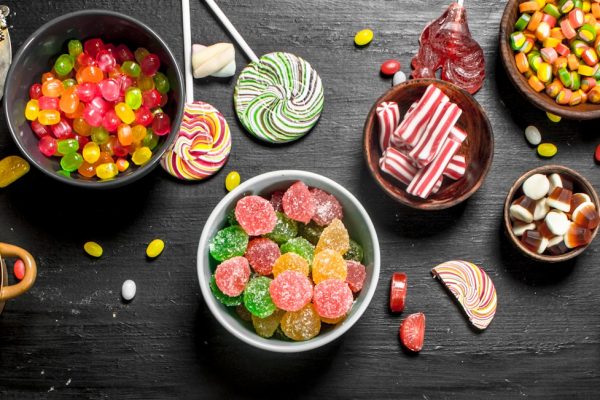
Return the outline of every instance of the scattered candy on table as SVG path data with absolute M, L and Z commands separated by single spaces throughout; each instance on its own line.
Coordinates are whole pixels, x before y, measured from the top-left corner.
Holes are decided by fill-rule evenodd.
M 404 82 L 407 80 L 406 74 L 402 71 L 397 71 L 394 75 L 392 81 L 392 82 L 394 86 Z
M 30 168 L 29 163 L 24 159 L 18 156 L 8 156 L 0 161 L 0 188 L 6 187 L 14 182 L 29 172 Z
M 538 145 L 537 150 L 538 155 L 545 158 L 550 158 L 554 157 L 557 153 L 558 150 L 556 145 L 555 145 L 551 143 L 542 143 Z
M 225 183 L 226 189 L 227 191 L 231 191 L 236 188 L 240 184 L 241 180 L 240 174 L 236 171 L 232 171 L 226 176 Z
M 381 65 L 380 70 L 382 74 L 387 76 L 391 76 L 398 72 L 400 70 L 401 66 L 400 62 L 396 60 L 391 59 L 386 61 Z
M 159 256 L 163 251 L 165 247 L 165 244 L 163 240 L 159 239 L 154 239 L 149 243 L 147 247 L 146 252 L 147 257 L 151 258 L 155 258 Z
M 562 119 L 563 118 L 559 116 L 551 113 L 549 112 L 546 113 L 548 119 L 553 122 L 556 123 L 560 122 Z
M 126 280 L 122 285 L 121 291 L 121 295 L 124 300 L 126 301 L 130 301 L 135 297 L 136 293 L 136 285 L 134 281 L 132 280 Z
M 596 148 L 594 156 L 596 162 L 599 163 L 600 163 L 600 144 L 596 146 Z
M 528 126 L 525 130 L 525 135 L 526 139 L 531 145 L 536 146 L 540 144 L 542 139 L 539 129 L 534 126 Z
M 234 76 L 236 70 L 235 55 L 235 47 L 230 43 L 218 43 L 211 46 L 206 46 L 195 44 L 192 47 L 192 59 L 193 77 L 197 79 L 209 76 L 217 77 L 221 78 Z
M 23 261 L 21 259 L 17 259 L 14 264 L 13 267 L 13 273 L 16 279 L 20 281 L 24 278 L 25 274 L 25 265 Z
M 424 343 L 425 327 L 425 315 L 422 313 L 415 313 L 406 317 L 401 323 L 399 331 L 399 335 L 401 342 L 405 348 L 413 352 L 421 352 Z
M 370 43 L 373 39 L 374 34 L 372 30 L 368 29 L 364 29 L 360 31 L 359 31 L 355 34 L 354 41 L 355 44 L 360 47 L 365 46 Z
M 493 282 L 485 272 L 479 267 L 472 263 L 464 261 L 449 261 L 439 265 L 432 269 L 432 275 L 440 280 L 461 306 L 466 315 L 473 326 L 481 330 L 486 329 L 491 322 L 495 315 L 497 307 L 497 294 Z
M 403 311 L 405 306 L 405 302 L 407 291 L 407 277 L 405 273 L 394 273 L 391 280 L 390 295 L 390 310 L 395 313 L 399 313 Z
M 84 251 L 89 255 L 93 257 L 98 258 L 102 256 L 103 254 L 103 250 L 102 246 L 95 242 L 86 242 L 84 245 Z

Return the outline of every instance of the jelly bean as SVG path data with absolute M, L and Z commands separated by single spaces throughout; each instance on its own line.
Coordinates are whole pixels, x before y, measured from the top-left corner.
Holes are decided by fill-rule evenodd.
M 16 260 L 13 266 L 13 273 L 16 279 L 20 281 L 21 280 L 25 277 L 25 266 L 24 262 L 20 259 L 19 259 L 17 260 Z
M 147 133 L 146 137 L 142 140 L 142 145 L 147 147 L 153 150 L 156 148 L 159 142 L 159 137 L 155 134 L 151 128 L 149 128 L 148 130 L 147 128 Z
M 37 120 L 31 122 L 31 127 L 33 132 L 40 138 L 45 137 L 43 136 L 51 135 L 51 131 L 50 127 L 40 124 Z
M 87 82 L 81 84 L 76 87 L 76 93 L 81 101 L 85 102 L 85 103 L 89 102 L 98 95 L 99 91 L 99 85 L 91 82 Z
M 59 106 L 60 110 L 67 114 L 76 112 L 80 102 L 75 88 L 67 88 L 64 92 L 59 101 Z
M 53 136 L 58 139 L 67 139 L 73 137 L 73 133 L 72 128 L 69 122 L 65 119 L 61 119 L 58 123 L 50 126 Z
M 156 54 L 149 54 L 143 58 L 142 61 L 139 61 L 141 68 L 143 74 L 147 76 L 154 76 L 158 71 L 160 67 L 160 60 Z
M 168 94 L 166 93 L 161 93 L 161 97 L 159 105 L 159 107 L 165 107 L 168 102 Z
M 42 90 L 42 85 L 38 83 L 32 84 L 29 90 L 29 95 L 31 99 L 38 99 L 43 95 Z
M 95 58 L 98 66 L 103 72 L 108 72 L 114 69 L 116 65 L 116 60 L 114 56 L 107 50 L 103 49 L 98 52 Z
M 393 75 L 400 70 L 401 65 L 399 61 L 395 60 L 388 60 L 381 64 L 380 70 L 383 75 L 389 76 Z
M 59 154 L 64 155 L 77 152 L 79 148 L 79 144 L 77 140 L 73 139 L 64 139 L 62 140 L 58 140 L 57 143 L 57 150 Z
M 394 86 L 404 82 L 407 80 L 405 73 L 401 71 L 399 71 L 394 74 L 392 83 L 393 83 Z
M 70 153 L 63 156 L 60 161 L 61 168 L 66 171 L 71 172 L 76 171 L 80 167 L 83 162 L 83 158 L 80 154 L 75 152 L 76 153 Z
M 134 143 L 139 143 L 145 138 L 147 134 L 147 130 L 144 126 L 140 125 L 136 125 L 131 128 L 131 133 L 132 139 Z
M 93 142 L 99 145 L 107 143 L 109 139 L 109 133 L 102 127 L 93 127 L 91 130 L 91 136 L 92 142 Z
M 550 143 L 541 143 L 537 148 L 537 153 L 542 157 L 546 158 L 550 158 L 557 154 L 557 148 L 554 144 Z
M 76 86 L 77 84 L 76 80 L 71 78 L 63 80 L 63 85 L 64 89 L 68 89 Z
M 96 168 L 96 174 L 100 179 L 105 180 L 111 179 L 118 175 L 118 170 L 116 164 L 112 163 L 105 163 L 98 165 Z
M 52 125 L 57 124 L 60 120 L 60 115 L 59 111 L 55 110 L 41 110 L 38 115 L 38 122 L 42 124 L 43 125 Z
M 52 97 L 42 96 L 38 99 L 38 105 L 40 110 L 58 110 L 59 108 L 59 100 L 60 99 Z
M 76 68 L 78 71 L 83 68 L 88 66 L 92 66 L 96 64 L 95 59 L 90 56 L 89 54 L 85 53 L 81 53 L 76 59 Z
M 527 141 L 532 145 L 536 146 L 540 144 L 542 139 L 541 134 L 538 129 L 534 126 L 528 126 L 525 130 L 525 136 Z
M 142 60 L 146 58 L 150 53 L 148 50 L 142 47 L 138 47 L 134 52 L 134 55 L 135 59 L 138 64 L 141 64 Z
M 42 84 L 42 92 L 44 96 L 55 98 L 60 96 L 64 90 L 64 86 L 63 86 L 61 81 L 57 79 L 54 79 L 46 81 Z
M 82 136 L 87 136 L 91 135 L 91 131 L 92 127 L 82 118 L 77 118 L 73 120 L 73 128 L 76 133 Z
M 165 94 L 169 92 L 170 88 L 170 84 L 168 79 L 167 76 L 160 72 L 157 72 L 154 76 L 154 81 L 156 90 L 162 94 Z
M 100 68 L 96 66 L 91 65 L 84 68 L 78 72 L 76 77 L 79 84 L 88 82 L 93 83 L 98 83 L 103 80 L 104 76 L 103 72 Z
M 116 162 L 117 168 L 120 173 L 124 172 L 128 169 L 130 164 L 129 163 L 126 159 L 122 158 L 119 158 Z
M 160 239 L 155 239 L 149 243 L 147 247 L 146 252 L 147 257 L 151 258 L 155 258 L 157 257 L 163 252 L 165 245 L 164 241 Z
M 373 39 L 374 34 L 372 30 L 368 29 L 364 29 L 360 31 L 359 31 L 355 34 L 354 41 L 354 43 L 358 46 L 365 46 L 370 43 Z
M 147 147 L 140 147 L 139 149 L 135 150 L 135 151 L 132 155 L 132 159 L 133 163 L 139 166 L 144 164 L 146 163 L 151 159 L 152 155 L 152 151 Z
M 38 148 L 40 152 L 44 155 L 48 157 L 50 157 L 56 154 L 57 152 L 57 140 L 50 136 L 43 136 L 38 143 Z
M 0 161 L 0 188 L 6 187 L 14 182 L 29 172 L 30 166 L 28 162 L 22 158 L 18 156 L 8 156 Z
M 82 116 L 86 123 L 93 127 L 100 127 L 102 124 L 104 115 L 102 111 L 88 103 L 85 107 Z
M 104 44 L 101 38 L 93 38 L 88 40 L 84 42 L 83 48 L 85 53 L 89 54 L 89 56 L 95 59 L 99 51 L 104 49 Z
M 104 99 L 110 102 L 117 101 L 120 95 L 120 86 L 119 82 L 115 79 L 109 78 L 102 81 L 98 83 L 98 86 L 100 93 Z
M 32 99 L 27 102 L 25 110 L 25 116 L 27 120 L 32 121 L 36 120 L 38 116 L 40 109 L 38 100 Z
M 121 66 L 121 70 L 127 75 L 131 77 L 136 78 L 140 76 L 141 72 L 141 68 L 138 63 L 137 63 L 133 61 L 125 61 Z
M 74 58 L 67 54 L 62 54 L 55 60 L 54 68 L 58 75 L 64 76 L 70 73 L 74 66 Z
M 126 90 L 125 95 L 125 102 L 131 109 L 136 110 L 142 105 L 142 93 L 140 89 L 136 87 L 131 87 Z
M 96 176 L 96 168 L 94 165 L 84 161 L 78 169 L 77 172 L 82 176 L 86 178 L 91 178 L 95 176 Z
M 51 72 L 47 72 L 41 75 L 43 76 L 41 78 L 42 86 L 44 82 L 52 80 L 57 78 L 56 77 L 55 74 Z
M 102 256 L 103 254 L 103 250 L 102 246 L 95 242 L 86 242 L 84 245 L 84 251 L 89 255 L 93 257 L 98 258 Z
M 121 124 L 118 128 L 117 132 L 119 141 L 123 146 L 128 146 L 132 144 L 133 142 L 132 129 L 130 125 L 125 124 Z
M 141 125 L 145 127 L 149 126 L 152 122 L 154 118 L 154 116 L 151 112 L 148 107 L 142 105 L 139 109 L 135 111 L 135 123 Z
M 154 81 L 152 77 L 150 76 L 142 75 L 144 76 L 140 76 L 137 80 L 137 86 L 142 92 L 154 89 Z
M 135 115 L 133 111 L 130 106 L 125 103 L 121 102 L 117 104 L 116 104 L 114 108 L 115 111 L 118 117 L 120 118 L 122 122 L 126 124 L 130 124 L 134 122 L 135 120 Z
M 225 183 L 226 189 L 227 191 L 231 191 L 237 187 L 238 186 L 239 186 L 241 180 L 240 175 L 237 171 L 232 171 L 226 176 Z
M 97 143 L 93 142 L 88 142 L 83 149 L 82 154 L 85 161 L 91 164 L 93 164 L 97 162 L 100 157 L 100 149 Z
M 118 127 L 121 123 L 121 121 L 114 110 L 115 109 L 109 109 L 106 113 L 103 118 L 102 125 L 108 132 L 113 133 L 117 131 Z
M 161 98 L 161 94 L 156 89 L 152 89 L 152 90 L 145 91 L 142 96 L 143 100 L 143 104 L 150 109 L 152 109 L 159 106 L 160 104 Z
M 152 126 L 154 133 L 160 136 L 166 135 L 170 132 L 171 126 L 170 117 L 165 113 L 161 113 L 154 114 L 154 118 L 152 122 Z
M 70 40 L 68 43 L 68 51 L 70 56 L 75 57 L 79 56 L 83 51 L 83 46 L 80 40 Z
M 127 280 L 123 282 L 121 290 L 121 294 L 122 298 L 126 301 L 130 301 L 135 297 L 137 289 L 135 282 L 132 280 Z
M 130 61 L 134 60 L 134 55 L 131 51 L 126 45 L 122 44 L 121 44 L 116 47 L 116 57 L 119 64 L 121 64 L 126 61 Z

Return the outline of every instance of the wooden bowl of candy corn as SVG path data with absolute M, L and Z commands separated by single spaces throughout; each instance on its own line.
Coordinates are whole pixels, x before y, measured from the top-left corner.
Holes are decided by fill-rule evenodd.
M 148 174 L 159 162 L 163 154 L 175 139 L 184 106 L 182 75 L 175 58 L 165 42 L 150 27 L 124 14 L 105 10 L 84 10 L 61 16 L 41 26 L 25 41 L 14 58 L 6 79 L 5 94 L 5 115 L 14 141 L 32 164 L 51 178 L 75 186 L 91 188 L 111 188 L 123 186 Z M 146 63 L 145 58 L 154 62 L 153 66 Z M 139 50 L 137 59 L 133 50 Z
M 287 353 L 307 351 L 326 345 L 345 334 L 360 318 L 373 298 L 379 277 L 380 261 L 379 243 L 375 229 L 366 211 L 355 197 L 341 185 L 321 175 L 303 171 L 284 170 L 266 173 L 245 181 L 221 200 L 205 223 L 198 247 L 197 269 L 200 286 L 203 297 L 212 314 L 227 331 L 251 346 L 273 352 Z M 346 241 L 359 243 L 360 252 L 353 245 L 345 254 L 329 249 L 320 250 L 321 246 L 337 245 L 340 231 L 345 231 Z M 304 204 L 311 196 L 316 203 L 316 211 L 312 217 L 305 214 Z M 360 284 L 351 271 L 350 263 L 360 264 Z M 329 199 L 335 207 L 321 206 L 316 193 Z M 288 209 L 287 205 L 309 219 L 306 224 L 290 219 L 303 220 Z M 340 285 L 341 292 L 326 294 L 325 288 L 331 285 Z M 336 217 L 328 225 L 316 215 L 332 217 L 331 209 Z M 304 250 L 288 247 L 293 243 L 305 242 Z M 265 213 L 276 216 L 277 224 L 271 225 Z M 311 195 L 296 197 L 304 191 L 308 192 L 309 188 Z M 343 310 L 339 308 L 341 298 L 345 298 Z M 266 225 L 270 225 L 270 229 L 257 231 Z M 331 312 L 340 312 L 342 316 L 327 314 Z M 297 231 L 289 226 L 290 222 L 297 226 Z M 347 274 L 344 281 L 338 273 Z M 336 302 L 323 308 L 324 303 Z
M 400 203 L 413 208 L 423 210 L 437 210 L 449 208 L 463 202 L 475 193 L 484 181 L 492 163 L 494 146 L 492 127 L 488 118 L 481 106 L 469 93 L 450 83 L 435 79 L 416 79 L 394 86 L 376 101 L 369 113 L 364 127 L 363 146 L 366 163 L 375 181 L 387 194 Z
M 596 18 L 600 17 L 600 5 L 588 2 L 580 9 L 572 6 L 573 1 L 563 7 L 557 2 L 549 2 L 540 8 L 540 1 L 520 0 L 508 0 L 500 25 L 499 43 L 501 60 L 509 78 L 520 93 L 537 108 L 568 119 L 577 120 L 586 120 L 600 118 L 600 88 L 596 88 L 600 72 L 598 61 L 600 48 L 595 30 Z
M 596 192 L 588 180 L 576 171 L 560 165 L 546 165 L 529 171 L 521 176 L 512 186 L 505 200 L 503 221 L 506 233 L 512 243 L 525 255 L 535 260 L 548 263 L 562 262 L 581 255 L 595 238 L 598 232 L 600 201 Z

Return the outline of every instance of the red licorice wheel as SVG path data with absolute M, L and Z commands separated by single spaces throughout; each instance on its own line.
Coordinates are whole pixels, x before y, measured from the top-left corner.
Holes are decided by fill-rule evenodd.
M 392 276 L 390 292 L 390 308 L 392 312 L 396 312 L 398 313 L 404 310 L 406 294 L 407 290 L 407 277 L 405 273 L 394 273 Z

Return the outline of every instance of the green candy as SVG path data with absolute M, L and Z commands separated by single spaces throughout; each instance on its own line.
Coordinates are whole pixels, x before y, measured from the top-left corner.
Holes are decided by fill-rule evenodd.
M 276 309 L 276 307 L 272 301 L 269 290 L 272 279 L 262 276 L 251 279 L 246 286 L 243 295 L 243 302 L 249 312 L 253 315 L 259 318 L 265 318 L 271 315 Z
M 54 65 L 54 69 L 55 69 L 58 75 L 63 76 L 69 74 L 72 70 L 74 66 L 73 58 L 67 54 L 61 54 L 57 59 Z
M 73 57 L 76 57 L 83 52 L 83 46 L 80 40 L 70 40 L 68 43 L 68 47 L 69 55 Z
M 134 110 L 135 110 L 139 109 L 142 104 L 142 93 L 140 89 L 136 87 L 131 87 L 126 90 L 125 97 L 125 103 L 129 106 Z
M 71 178 L 71 173 L 68 171 L 63 170 L 60 170 L 56 171 L 57 174 L 67 178 Z
M 71 172 L 76 171 L 82 164 L 84 160 L 81 154 L 74 152 L 75 153 L 70 153 L 63 156 L 60 161 L 61 168 L 66 171 Z
M 65 139 L 63 140 L 58 140 L 57 143 L 57 149 L 58 153 L 64 155 L 76 152 L 79 148 L 79 144 L 77 140 L 73 139 Z
M 98 145 L 105 144 L 109 141 L 109 134 L 107 130 L 103 127 L 93 127 L 91 130 L 91 140 Z
M 308 261 L 309 265 L 312 264 L 314 256 L 314 246 L 306 239 L 302 237 L 296 237 L 289 240 L 280 247 L 281 254 L 283 254 L 291 252 L 299 255 Z
M 248 243 L 248 235 L 238 226 L 231 226 L 218 231 L 209 244 L 209 252 L 214 259 L 221 262 L 233 257 L 242 256 L 245 254 Z
M 231 297 L 224 294 L 218 287 L 216 283 L 215 275 L 212 275 L 210 279 L 209 284 L 211 290 L 216 299 L 226 306 L 230 307 L 235 306 L 242 304 L 243 300 L 243 295 L 241 294 L 235 297 Z
M 353 260 L 358 262 L 361 263 L 363 259 L 364 255 L 363 250 L 361 245 L 354 241 L 355 240 L 350 239 L 350 247 L 349 249 L 344 256 L 344 259 L 349 260 Z
M 299 229 L 299 235 L 306 239 L 315 246 L 318 242 L 320 237 L 324 229 L 324 228 L 311 221 L 307 224 L 300 224 Z
M 158 144 L 159 140 L 159 136 L 155 134 L 152 128 L 147 128 L 147 133 L 143 140 L 142 141 L 143 145 L 149 148 L 151 149 L 149 150 L 154 150 Z
M 63 86 L 66 90 L 67 89 L 76 85 L 77 85 L 77 81 L 74 79 L 71 78 L 63 80 Z
M 159 72 L 157 72 L 154 76 L 153 78 L 155 85 L 156 90 L 162 94 L 165 94 L 169 92 L 170 88 L 170 84 L 168 78 L 163 73 Z
M 139 64 L 133 61 L 124 61 L 121 67 L 123 73 L 131 77 L 135 77 L 136 78 L 140 76 L 141 72 L 141 68 Z
M 227 214 L 227 221 L 230 226 L 235 226 L 239 225 L 235 215 L 235 209 L 231 209 Z
M 528 24 L 529 24 L 531 17 L 529 14 L 522 14 L 515 24 L 514 27 L 516 31 L 524 31 Z
M 550 15 L 558 19 L 562 16 L 562 14 L 557 6 L 553 4 L 546 4 L 543 10 L 545 13 Z M 523 29 L 522 29 L 520 30 L 525 30 Z
M 289 218 L 284 214 L 280 212 L 276 212 L 277 222 L 275 227 L 271 233 L 263 235 L 279 244 L 284 243 L 298 235 L 298 226 L 297 222 Z

